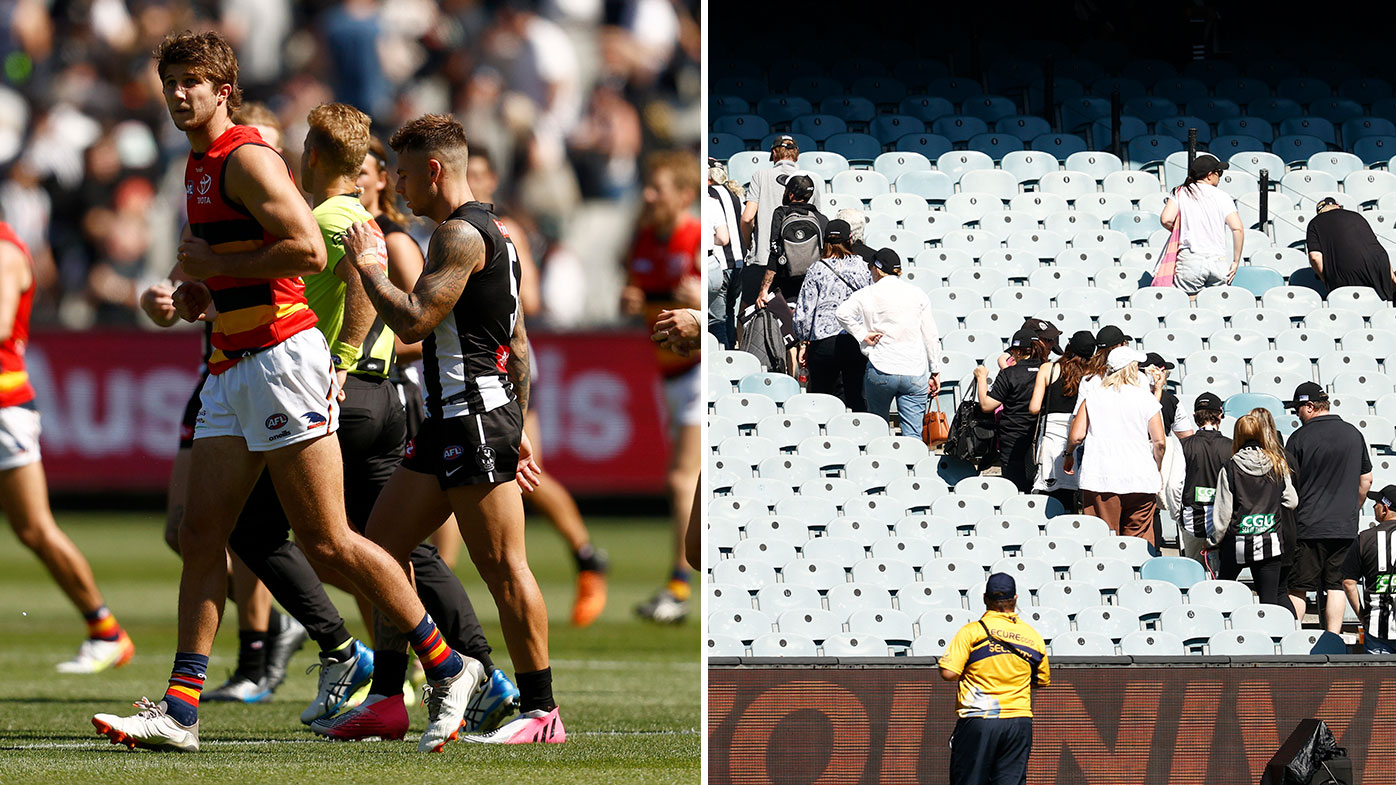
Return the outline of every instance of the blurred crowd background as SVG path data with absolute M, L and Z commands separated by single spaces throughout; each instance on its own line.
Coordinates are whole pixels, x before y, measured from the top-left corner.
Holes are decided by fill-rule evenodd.
M 385 140 L 400 124 L 425 112 L 451 112 L 464 123 L 474 146 L 487 149 L 503 180 L 495 201 L 526 228 L 543 271 L 544 324 L 558 328 L 593 327 L 616 322 L 627 251 L 640 207 L 643 157 L 652 151 L 677 148 L 698 152 L 701 143 L 698 0 L 347 0 L 343 2 L 265 0 L 0 0 L 0 211 L 34 253 L 40 289 L 35 300 L 34 323 L 79 328 L 141 324 L 136 297 L 145 286 L 168 275 L 183 220 L 183 170 L 189 146 L 168 118 L 150 53 L 167 31 L 218 29 L 238 51 L 245 100 L 266 102 L 282 121 L 287 159 L 298 162 L 308 110 L 328 100 L 351 103 L 374 116 L 376 135 Z

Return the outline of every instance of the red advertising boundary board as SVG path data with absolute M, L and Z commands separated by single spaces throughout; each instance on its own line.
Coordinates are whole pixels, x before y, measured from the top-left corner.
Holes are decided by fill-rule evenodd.
M 33 336 L 26 355 L 42 416 L 42 453 L 51 489 L 60 492 L 163 492 L 177 445 L 178 423 L 197 379 L 199 336 L 194 331 L 111 330 L 86 332 L 40 331 Z M 532 333 L 537 372 L 531 399 L 539 414 L 546 469 L 573 492 L 582 495 L 641 495 L 664 494 L 668 444 L 663 393 L 652 345 L 640 330 L 570 334 Z

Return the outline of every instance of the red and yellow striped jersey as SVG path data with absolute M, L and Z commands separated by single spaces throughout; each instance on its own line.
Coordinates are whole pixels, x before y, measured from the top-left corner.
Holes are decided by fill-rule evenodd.
M 317 319 L 305 300 L 303 281 L 298 277 L 269 279 L 217 276 L 204 281 L 212 294 L 217 311 L 212 337 L 213 349 L 208 365 L 210 374 L 218 375 L 237 363 L 241 352 L 270 347 L 315 324 Z M 231 253 L 250 251 L 275 241 L 248 211 L 229 200 L 224 189 L 223 176 L 228 159 L 236 149 L 246 144 L 266 145 L 255 128 L 248 126 L 235 126 L 218 137 L 208 151 L 202 154 L 191 153 L 186 168 L 186 201 L 191 233 L 210 244 L 214 252 Z
M 0 344 L 0 407 L 18 406 L 34 400 L 35 394 L 25 367 L 24 357 L 29 333 L 29 323 L 35 287 L 32 274 L 30 284 L 20 295 L 10 336 Z M 32 270 L 32 261 L 28 249 L 8 224 L 0 222 L 0 242 L 12 243 L 23 253 Z

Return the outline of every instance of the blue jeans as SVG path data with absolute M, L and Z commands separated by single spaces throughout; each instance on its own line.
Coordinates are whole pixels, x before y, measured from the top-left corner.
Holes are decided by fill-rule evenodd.
M 869 362 L 865 375 L 864 390 L 868 411 L 889 420 L 892 400 L 896 399 L 902 435 L 920 439 L 922 425 L 929 398 L 929 373 L 918 376 L 885 374 L 879 371 Z
M 708 331 L 713 334 L 724 348 L 731 349 L 735 333 L 733 305 L 738 297 L 734 298 L 732 290 L 736 272 L 730 269 L 725 269 L 719 274 L 709 274 L 708 279 Z
M 1396 642 L 1379 638 L 1367 632 L 1364 641 L 1365 654 L 1396 654 Z

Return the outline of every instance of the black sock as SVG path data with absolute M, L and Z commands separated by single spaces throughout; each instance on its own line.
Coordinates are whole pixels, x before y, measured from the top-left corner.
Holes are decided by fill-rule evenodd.
M 406 651 L 392 651 L 376 650 L 374 654 L 374 670 L 370 691 L 371 695 L 389 696 L 402 693 L 403 686 L 406 676 L 409 661 Z
M 462 655 L 469 656 L 481 662 L 484 667 L 486 674 L 492 673 L 495 669 L 494 663 L 493 663 L 488 650 L 480 651 L 472 651 L 458 650 Z
M 604 571 L 605 567 L 605 563 L 593 546 L 589 543 L 587 543 L 573 553 L 574 559 L 576 563 L 578 571 Z
M 520 692 L 520 714 L 535 710 L 547 712 L 557 707 L 553 697 L 552 691 L 551 668 L 545 668 L 538 671 L 524 673 L 516 672 L 516 682 Z
M 348 660 L 355 656 L 357 649 L 355 640 L 352 636 L 348 636 L 347 639 L 341 639 L 341 642 L 332 648 L 322 648 L 320 656 L 329 662 L 334 663 L 340 663 Z
M 249 630 L 239 630 L 239 651 L 236 675 L 254 682 L 260 681 L 265 674 L 266 656 L 266 647 L 268 636 L 267 631 Z

